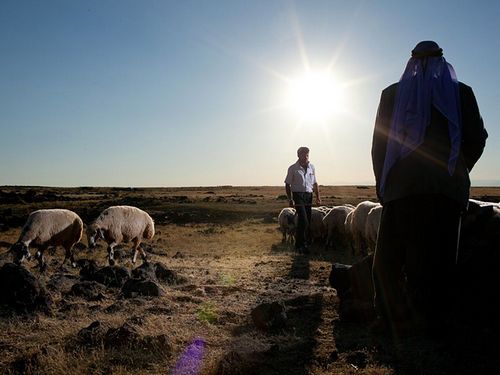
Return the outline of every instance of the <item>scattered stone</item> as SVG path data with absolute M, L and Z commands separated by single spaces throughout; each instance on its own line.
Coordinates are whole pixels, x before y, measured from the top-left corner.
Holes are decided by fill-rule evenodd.
M 160 281 L 165 283 L 169 285 L 176 285 L 185 283 L 188 281 L 183 277 L 179 276 L 176 272 L 167 268 L 161 263 L 152 263 L 148 262 L 143 264 L 132 271 L 132 275 L 134 278 L 146 281 L 147 280 L 156 282 Z
M 130 272 L 127 268 L 120 266 L 108 266 L 100 269 L 94 274 L 90 278 L 90 280 L 96 281 L 109 287 L 114 288 L 114 287 L 118 288 L 123 286 L 130 278 Z
M 137 329 L 132 326 L 127 322 L 120 327 L 116 328 L 110 328 L 105 335 L 104 340 L 104 347 L 107 349 L 121 349 L 126 348 L 143 351 L 148 353 L 153 352 L 159 353 L 166 355 L 171 353 L 172 347 L 169 338 L 164 334 L 153 336 L 141 336 Z
M 101 322 L 97 320 L 97 321 L 92 322 L 89 326 L 82 329 L 78 332 L 77 337 L 77 341 L 80 345 L 90 347 L 100 346 L 103 343 L 106 329 Z
M 160 263 L 155 263 L 155 273 L 157 280 L 167 283 L 169 285 L 176 285 L 183 284 L 187 282 L 187 279 L 179 275 L 174 271 L 167 268 L 164 265 Z
M 159 286 L 155 282 L 148 280 L 133 279 L 129 279 L 123 286 L 121 290 L 121 295 L 126 298 L 133 298 L 139 296 L 154 296 L 156 297 L 161 295 L 162 291 Z
M 146 312 L 156 315 L 170 315 L 172 312 L 173 311 L 171 307 L 152 306 L 146 309 Z
M 84 281 L 76 283 L 72 286 L 69 295 L 81 297 L 91 301 L 96 301 L 104 299 L 105 297 L 103 293 L 106 289 L 105 286 L 95 281 Z
M 264 303 L 254 308 L 251 313 L 252 320 L 257 328 L 266 332 L 279 330 L 285 327 L 287 317 L 285 305 L 281 302 L 275 302 L 269 303 Z
M 140 326 L 144 325 L 145 323 L 145 317 L 143 316 L 133 316 L 126 320 L 126 323 L 129 324 Z
M 109 306 L 105 309 L 103 310 L 107 313 L 113 313 L 124 310 L 126 306 L 124 302 L 124 301 L 119 300 L 121 301 L 118 301 Z
M 132 270 L 132 276 L 135 278 L 143 280 L 147 280 L 156 281 L 155 266 L 153 263 L 148 262 L 144 263 L 143 263 L 138 267 Z
M 78 278 L 77 276 L 70 274 L 57 274 L 52 277 L 47 284 L 48 289 L 52 291 L 56 291 L 62 293 L 60 294 L 65 294 L 69 292 L 74 284 Z
M 97 264 L 94 260 L 84 259 L 80 259 L 76 261 L 77 265 L 80 269 L 80 276 L 84 279 L 88 280 L 92 279 L 93 275 L 99 270 L 99 268 Z
M 137 345 L 140 340 L 140 336 L 136 328 L 126 323 L 120 327 L 116 328 L 110 328 L 106 333 L 104 337 L 104 345 L 106 349 L 112 348 L 116 349 L 125 348 L 131 348 Z

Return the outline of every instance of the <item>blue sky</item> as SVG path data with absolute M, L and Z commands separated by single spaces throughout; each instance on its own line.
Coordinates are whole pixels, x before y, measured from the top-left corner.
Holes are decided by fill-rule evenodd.
M 320 184 L 374 184 L 370 153 L 374 119 L 381 90 L 399 79 L 413 47 L 418 41 L 432 39 L 440 44 L 448 61 L 454 66 L 459 79 L 473 87 L 489 136 L 485 152 L 470 176 L 478 186 L 494 180 L 500 186 L 500 168 L 495 164 L 500 158 L 500 87 L 499 83 L 500 49 L 499 2 L 483 1 L 267 1 L 17 1 L 3 0 L 0 7 L 0 185 L 97 186 L 198 186 L 221 185 L 282 185 L 288 166 L 296 160 L 296 148 L 303 145 L 311 147 L 310 159 L 315 164 Z M 313 72 L 328 68 L 342 85 L 343 110 L 321 120 L 304 119 L 286 103 L 290 87 L 289 82 L 303 75 L 306 68 Z

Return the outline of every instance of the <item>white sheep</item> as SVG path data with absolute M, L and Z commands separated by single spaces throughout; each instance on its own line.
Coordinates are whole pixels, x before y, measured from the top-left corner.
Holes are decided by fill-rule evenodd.
M 108 260 L 110 265 L 114 265 L 114 247 L 121 243 L 126 243 L 132 241 L 134 253 L 132 261 L 135 264 L 139 250 L 144 261 L 146 261 L 146 253 L 140 246 L 141 242 L 145 239 L 149 240 L 153 238 L 155 232 L 153 220 L 148 213 L 136 207 L 130 206 L 111 206 L 104 210 L 87 228 L 87 236 L 89 247 L 91 248 L 95 247 L 96 241 L 102 238 L 108 245 Z
M 12 246 L 11 251 L 14 255 L 15 262 L 19 264 L 25 259 L 31 259 L 29 248 L 31 246 L 38 249 L 36 255 L 39 265 L 40 271 L 43 272 L 46 268 L 46 264 L 44 260 L 43 254 L 46 249 L 51 246 L 62 246 L 65 250 L 65 257 L 62 264 L 69 258 L 73 267 L 76 267 L 72 251 L 73 246 L 80 241 L 83 231 L 83 223 L 81 219 L 75 212 L 65 209 L 42 209 L 33 212 L 29 215 L 27 221 L 22 229 L 20 236 L 17 242 Z
M 362 253 L 366 253 L 365 227 L 368 214 L 371 209 L 380 205 L 379 203 L 368 201 L 362 201 L 356 206 L 352 212 L 352 216 L 350 219 L 350 231 L 352 238 L 353 252 L 357 251 Z
M 323 219 L 326 215 L 329 210 L 323 206 L 318 207 L 311 207 L 311 220 L 309 224 L 309 231 L 311 239 L 311 242 L 319 241 L 323 240 L 326 236 L 326 231 L 325 227 L 323 223 Z
M 365 227 L 365 239 L 367 247 L 369 251 L 374 252 L 377 243 L 378 231 L 380 223 L 382 212 L 383 206 L 379 205 L 372 208 L 369 212 L 366 220 Z
M 326 215 L 323 219 L 323 223 L 327 234 L 326 245 L 331 246 L 336 242 L 346 245 L 346 235 L 345 222 L 347 215 L 355 208 L 351 205 L 341 205 L 339 206 L 334 206 Z
M 290 207 L 284 207 L 280 212 L 278 216 L 279 229 L 282 234 L 282 243 L 287 243 L 285 242 L 293 243 L 295 235 L 296 225 L 296 221 L 295 217 L 297 216 L 295 209 Z

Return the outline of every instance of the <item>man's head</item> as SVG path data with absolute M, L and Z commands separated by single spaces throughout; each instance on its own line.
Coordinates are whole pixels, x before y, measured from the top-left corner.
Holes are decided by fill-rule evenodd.
M 443 56 L 443 51 L 436 42 L 432 41 L 420 41 L 415 47 L 412 51 L 412 57 L 417 58 L 435 57 L 439 57 Z
M 308 163 L 309 155 L 309 148 L 307 147 L 301 146 L 297 151 L 297 155 L 299 159 L 299 163 L 302 165 L 304 165 Z

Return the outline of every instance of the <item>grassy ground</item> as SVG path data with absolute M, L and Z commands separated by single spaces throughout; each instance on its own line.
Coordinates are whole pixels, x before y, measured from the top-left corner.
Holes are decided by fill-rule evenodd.
M 487 373 L 492 367 L 487 353 L 476 351 L 473 342 L 454 344 L 411 338 L 397 342 L 370 333 L 365 326 L 343 322 L 339 318 L 336 291 L 329 286 L 328 277 L 333 262 L 352 263 L 357 260 L 345 250 L 325 250 L 321 244 L 315 246 L 310 256 L 297 255 L 287 244 L 282 244 L 276 218 L 286 201 L 282 200 L 283 187 L 239 187 L 136 189 L 91 188 L 78 189 L 14 187 L 0 187 L 0 264 L 10 260 L 6 252 L 19 235 L 21 226 L 30 211 L 40 208 L 67 208 L 75 210 L 86 223 L 97 216 L 100 210 L 115 204 L 135 205 L 149 212 L 156 221 L 156 234 L 151 243 L 151 262 L 160 262 L 186 279 L 185 283 L 176 286 L 160 285 L 164 293 L 159 297 L 120 298 L 118 289 L 106 288 L 103 300 L 91 301 L 67 295 L 68 283 L 50 291 L 54 301 L 51 314 L 13 315 L 3 308 L 0 312 L 0 373 L 89 374 L 172 374 L 187 347 L 196 340 L 203 359 L 198 363 L 193 360 L 182 373 L 195 374 L 198 364 L 202 374 L 463 374 Z M 98 320 L 105 329 L 130 325 L 140 338 L 140 344 L 129 347 L 117 347 L 100 343 L 89 346 L 80 344 L 78 332 Z M 268 334 L 257 330 L 250 316 L 251 309 L 262 303 L 280 301 L 285 302 L 287 318 L 285 328 Z M 322 187 L 322 194 L 326 205 L 375 200 L 373 187 Z M 62 274 L 78 276 L 79 269 L 57 269 L 64 255 L 59 248 L 49 259 L 48 272 L 42 276 L 33 268 L 33 272 L 45 285 Z M 95 259 L 100 265 L 105 266 L 105 245 L 92 252 L 82 247 L 76 254 L 77 259 Z M 472 196 L 487 200 L 499 200 L 500 188 L 474 188 Z M 127 255 L 119 264 L 133 268 Z M 148 344 L 147 338 L 155 338 L 154 344 Z

